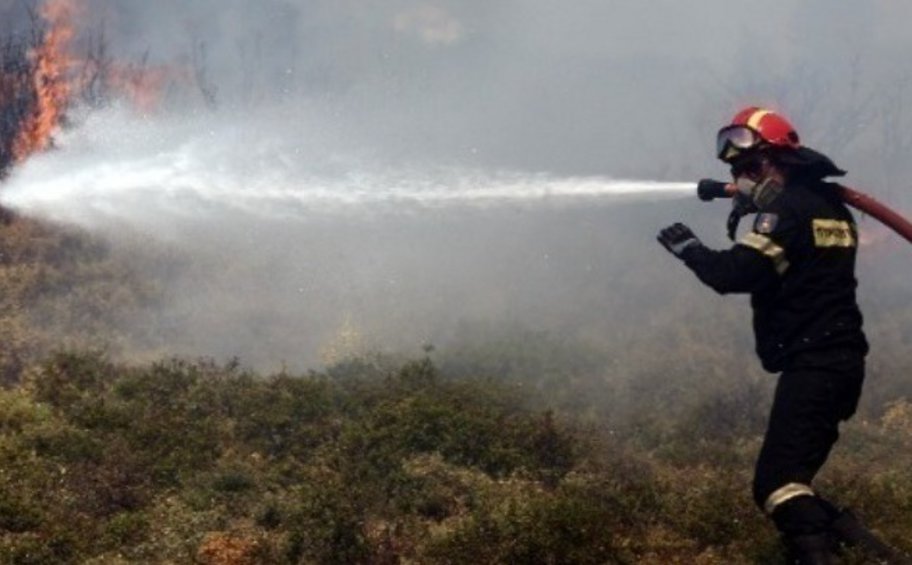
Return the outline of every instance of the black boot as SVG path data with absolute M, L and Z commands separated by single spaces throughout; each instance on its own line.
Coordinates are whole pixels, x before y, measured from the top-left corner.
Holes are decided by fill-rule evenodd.
M 830 530 L 841 543 L 848 547 L 860 549 L 867 556 L 877 559 L 879 563 L 890 565 L 912 565 L 912 561 L 884 542 L 861 524 L 851 510 L 846 509 L 838 512 L 830 526 Z
M 771 516 L 782 536 L 786 548 L 789 563 L 803 565 L 829 565 L 837 563 L 836 556 L 837 545 L 830 535 L 828 529 L 831 522 L 831 516 L 824 501 L 815 496 L 797 496 L 776 507 Z
M 834 565 L 838 563 L 833 548 L 833 541 L 826 534 L 809 534 L 811 535 L 789 536 L 784 539 L 787 550 L 788 563 L 796 565 Z

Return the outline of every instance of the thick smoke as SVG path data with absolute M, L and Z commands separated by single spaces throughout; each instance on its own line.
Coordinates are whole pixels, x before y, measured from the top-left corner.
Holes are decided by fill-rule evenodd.
M 598 177 L 563 177 L 525 172 L 393 166 L 378 158 L 326 147 L 336 142 L 331 135 L 302 144 L 295 129 L 282 124 L 285 111 L 223 122 L 211 115 L 141 120 L 117 108 L 93 112 L 78 127 L 58 137 L 58 151 L 37 156 L 17 171 L 4 192 L 5 203 L 23 212 L 87 228 L 119 242 L 125 231 L 164 245 L 184 256 L 190 266 L 166 282 L 166 304 L 156 321 L 168 335 L 162 337 L 185 354 L 236 355 L 261 363 L 278 359 L 295 364 L 366 349 L 392 350 L 440 340 L 459 320 L 519 317 L 526 323 L 550 309 L 549 288 L 560 292 L 563 257 L 549 257 L 549 233 L 570 233 L 547 225 L 552 222 L 577 226 L 581 209 L 641 201 L 679 200 L 694 193 L 694 183 L 619 181 Z M 543 269 L 551 287 L 540 289 L 534 273 Z M 596 276 L 598 258 L 587 259 L 584 273 Z M 560 322 L 561 305 L 548 327 Z
M 806 143 L 832 156 L 860 187 L 900 207 L 912 204 L 900 184 L 912 171 L 905 157 L 912 145 L 907 93 L 910 8 L 891 1 L 833 9 L 822 0 L 741 5 L 715 0 L 694 5 L 684 3 L 503 1 L 226 0 L 90 0 L 80 15 L 83 30 L 102 30 L 112 57 L 190 69 L 188 78 L 165 89 L 159 109 L 140 115 L 121 105 L 74 117 L 74 128 L 59 135 L 59 150 L 35 158 L 17 170 L 0 195 L 7 204 L 92 228 L 121 244 L 125 231 L 170 247 L 187 260 L 185 270 L 161 278 L 167 305 L 153 318 L 136 322 L 158 326 L 165 351 L 186 354 L 237 355 L 254 364 L 305 366 L 332 359 L 338 350 L 415 349 L 425 342 L 444 343 L 461 323 L 480 321 L 543 329 L 600 344 L 653 339 L 659 326 L 703 317 L 673 307 L 674 297 L 698 287 L 655 246 L 654 234 L 665 222 L 689 220 L 710 244 L 722 245 L 724 208 L 652 193 L 643 200 L 548 198 L 575 186 L 612 186 L 606 179 L 688 181 L 726 173 L 712 157 L 712 135 L 736 108 L 749 104 L 773 105 L 794 119 Z M 531 203 L 500 198 L 494 206 L 471 206 L 463 196 L 498 192 L 536 194 Z M 0 12 L 11 21 L 23 18 L 15 3 L 4 2 Z M 877 297 L 882 287 L 864 287 L 863 297 Z M 886 256 L 869 259 L 890 274 Z
M 774 104 L 792 115 L 808 141 L 826 151 L 844 151 L 838 158 L 856 171 L 865 161 L 853 162 L 866 132 L 874 145 L 888 104 L 900 104 L 890 98 L 911 70 L 904 54 L 908 41 L 904 25 L 912 8 L 889 2 L 831 10 L 822 0 L 748 7 L 715 0 L 692 6 L 664 0 L 646 7 L 637 2 L 575 2 L 571 8 L 538 0 L 518 2 L 299 0 L 159 2 L 91 0 L 83 11 L 84 28 L 103 28 L 113 54 L 124 59 L 148 56 L 152 62 L 201 62 L 227 114 L 244 114 L 280 100 L 322 102 L 335 124 L 354 140 L 392 159 L 454 163 L 577 174 L 675 178 L 714 169 L 710 140 L 720 120 L 745 103 Z

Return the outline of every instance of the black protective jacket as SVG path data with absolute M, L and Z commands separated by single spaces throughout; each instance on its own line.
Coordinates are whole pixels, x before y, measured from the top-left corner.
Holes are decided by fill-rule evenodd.
M 700 280 L 720 293 L 750 293 L 757 352 L 766 371 L 777 372 L 786 369 L 799 353 L 839 348 L 852 348 L 864 355 L 869 348 L 862 329 L 862 318 L 855 296 L 857 283 L 854 272 L 858 240 L 857 226 L 832 184 L 817 181 L 812 183 L 790 184 L 763 210 L 757 213 L 752 229 L 729 250 L 715 251 L 700 245 L 686 249 L 683 258 L 687 266 L 694 271 Z

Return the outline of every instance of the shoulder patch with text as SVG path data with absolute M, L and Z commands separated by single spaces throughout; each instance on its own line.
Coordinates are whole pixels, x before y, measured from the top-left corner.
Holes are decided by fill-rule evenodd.
M 754 226 L 755 231 L 762 234 L 769 234 L 774 231 L 778 223 L 778 215 L 773 213 L 762 213 L 757 215 Z
M 814 236 L 815 247 L 856 247 L 856 239 L 853 227 L 849 222 L 841 220 L 825 219 L 814 219 L 812 225 Z

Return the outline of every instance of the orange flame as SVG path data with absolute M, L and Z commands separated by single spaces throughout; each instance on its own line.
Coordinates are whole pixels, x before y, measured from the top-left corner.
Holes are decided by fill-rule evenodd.
M 71 91 L 66 75 L 71 62 L 67 53 L 68 47 L 74 36 L 73 20 L 74 8 L 70 0 L 51 0 L 42 5 L 40 15 L 47 23 L 48 27 L 41 44 L 29 52 L 28 56 L 34 67 L 32 78 L 36 99 L 34 109 L 26 118 L 12 146 L 12 153 L 15 161 L 21 161 L 34 153 L 48 148 L 52 142 L 52 134 L 61 123 L 70 97 Z
M 78 0 L 44 0 L 38 15 L 43 23 L 39 44 L 28 51 L 27 56 L 30 69 L 30 74 L 25 84 L 0 76 L 0 94 L 7 98 L 7 92 L 28 90 L 33 93 L 34 101 L 22 121 L 19 129 L 11 144 L 12 159 L 17 163 L 53 145 L 53 135 L 63 123 L 66 112 L 72 101 L 87 91 L 91 84 L 103 84 L 106 94 L 124 98 L 143 114 L 155 110 L 160 104 L 167 86 L 175 81 L 189 81 L 189 70 L 163 65 L 146 66 L 146 62 L 126 64 L 111 60 L 77 59 L 71 55 L 76 32 L 74 21 L 79 12 Z

